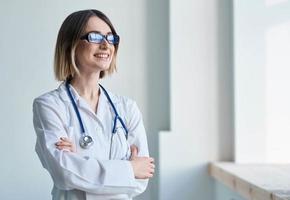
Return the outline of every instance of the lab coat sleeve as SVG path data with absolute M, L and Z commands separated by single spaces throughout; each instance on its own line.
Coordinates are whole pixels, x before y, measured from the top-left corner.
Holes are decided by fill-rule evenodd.
M 129 121 L 129 132 L 128 141 L 131 145 L 135 144 L 138 148 L 138 156 L 144 157 L 149 157 L 149 153 L 148 148 L 146 133 L 143 123 L 142 115 L 136 103 L 132 101 L 132 103 L 129 110 L 129 114 L 130 118 Z M 148 183 L 148 179 L 135 179 L 136 181 L 137 187 L 134 192 L 133 197 L 138 195 L 142 193 L 146 190 Z
M 92 158 L 85 158 L 75 153 L 59 150 L 55 147 L 55 143 L 62 137 L 68 137 L 64 127 L 65 106 L 59 104 L 55 99 L 43 98 L 37 98 L 33 104 L 33 118 L 34 126 L 37 136 L 36 147 L 36 151 L 43 165 L 49 172 L 57 188 L 64 190 L 76 189 L 95 194 L 128 194 L 130 197 L 132 193 L 134 193 L 137 187 L 132 167 L 129 161 L 123 160 L 99 160 Z

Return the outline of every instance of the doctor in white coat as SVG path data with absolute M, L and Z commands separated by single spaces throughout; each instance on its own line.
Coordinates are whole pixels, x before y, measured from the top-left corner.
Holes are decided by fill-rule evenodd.
M 108 74 L 112 74 L 116 69 L 116 57 L 120 39 L 109 19 L 101 12 L 97 10 L 81 10 L 73 13 L 66 18 L 59 31 L 55 51 L 54 67 L 56 79 L 62 82 L 59 87 L 36 98 L 33 103 L 33 120 L 37 138 L 35 149 L 44 168 L 48 170 L 53 180 L 52 200 L 82 200 L 131 199 L 145 190 L 149 179 L 153 176 L 155 167 L 153 158 L 149 157 L 146 134 L 143 124 L 141 114 L 135 102 L 128 98 L 114 94 L 108 91 L 99 84 L 99 80 Z

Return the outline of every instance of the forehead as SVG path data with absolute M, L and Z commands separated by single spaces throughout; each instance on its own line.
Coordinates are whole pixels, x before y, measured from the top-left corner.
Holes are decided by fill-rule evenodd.
M 88 32 L 95 31 L 99 32 L 103 34 L 106 34 L 111 32 L 111 30 L 108 24 L 104 21 L 98 17 L 97 16 L 94 16 L 90 17 L 86 25 L 85 31 L 86 33 Z

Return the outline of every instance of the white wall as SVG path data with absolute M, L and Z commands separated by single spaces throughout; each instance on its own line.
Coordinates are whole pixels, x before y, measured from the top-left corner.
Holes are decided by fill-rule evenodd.
M 32 124 L 32 102 L 35 97 L 47 91 L 54 89 L 59 84 L 54 81 L 52 65 L 55 41 L 59 27 L 67 15 L 76 10 L 91 8 L 100 9 L 110 17 L 121 37 L 118 64 L 119 68 L 118 73 L 105 81 L 105 86 L 117 93 L 129 96 L 137 101 L 140 108 L 143 112 L 145 124 L 148 131 L 148 137 L 151 154 L 158 160 L 157 146 L 158 142 L 157 132 L 160 128 L 167 129 L 169 125 L 168 82 L 168 16 L 168 4 L 165 0 L 156 2 L 152 0 L 148 1 L 144 0 L 138 1 L 133 0 L 119 1 L 109 0 L 105 1 L 89 0 L 80 1 L 76 0 L 41 0 L 43 1 L 33 0 L 21 1 L 12 0 L 8 1 L 0 1 L 0 22 L 1 26 L 0 49 L 0 65 L 2 74 L 0 84 L 2 94 L 0 107 L 1 135 L 1 141 L 0 150 L 2 159 L 0 167 L 0 199 L 10 200 L 31 199 L 29 200 L 39 199 L 46 200 L 51 199 L 50 194 L 52 182 L 48 174 L 42 167 L 34 151 L 35 135 Z M 139 199 L 157 199 L 158 179 L 154 178 L 150 183 L 148 190 Z
M 0 184 L 1 190 L 0 199 L 10 200 L 35 199 L 50 200 L 51 181 L 49 176 L 42 167 L 34 151 L 35 135 L 32 125 L 31 103 L 34 98 L 44 92 L 55 88 L 58 84 L 54 81 L 52 67 L 53 53 L 57 32 L 64 18 L 70 13 L 79 9 L 94 8 L 102 10 L 110 17 L 121 36 L 121 42 L 118 63 L 119 73 L 104 81 L 106 86 L 115 92 L 135 98 L 143 113 L 151 154 L 156 158 L 157 170 L 155 178 L 151 180 L 147 192 L 138 199 L 164 200 L 177 199 L 193 199 L 212 200 L 219 189 L 207 174 L 207 162 L 215 160 L 231 160 L 233 156 L 232 120 L 231 37 L 231 4 L 226 0 L 185 0 L 171 1 L 163 0 L 141 0 L 112 1 L 83 0 L 41 1 L 33 0 L 21 1 L 11 0 L 5 2 L 0 0 L 0 24 L 2 24 L 0 42 L 0 64 L 2 75 L 0 82 L 2 94 L 0 107 L 1 135 L 0 153 L 3 160 L 0 166 Z M 163 133 L 158 137 L 159 130 L 168 130 L 170 127 L 172 132 Z M 5 142 L 8 137 L 10 142 Z M 169 85 L 171 88 L 169 97 Z
M 233 106 L 232 75 L 231 10 L 231 3 L 226 0 L 181 0 L 177 1 L 171 0 L 170 5 L 170 88 L 171 132 L 161 132 L 160 139 L 160 200 L 190 199 L 213 200 L 216 195 L 220 196 L 225 193 L 216 188 L 212 178 L 207 175 L 207 162 L 218 160 L 233 160 Z

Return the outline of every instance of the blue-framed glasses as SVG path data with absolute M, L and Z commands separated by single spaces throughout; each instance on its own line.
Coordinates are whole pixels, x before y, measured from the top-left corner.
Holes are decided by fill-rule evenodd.
M 82 40 L 87 40 L 88 42 L 95 43 L 99 44 L 103 42 L 104 39 L 106 39 L 109 44 L 113 44 L 114 45 L 119 43 L 120 37 L 118 35 L 110 34 L 104 35 L 100 33 L 96 32 L 90 32 L 86 34 L 79 38 Z

